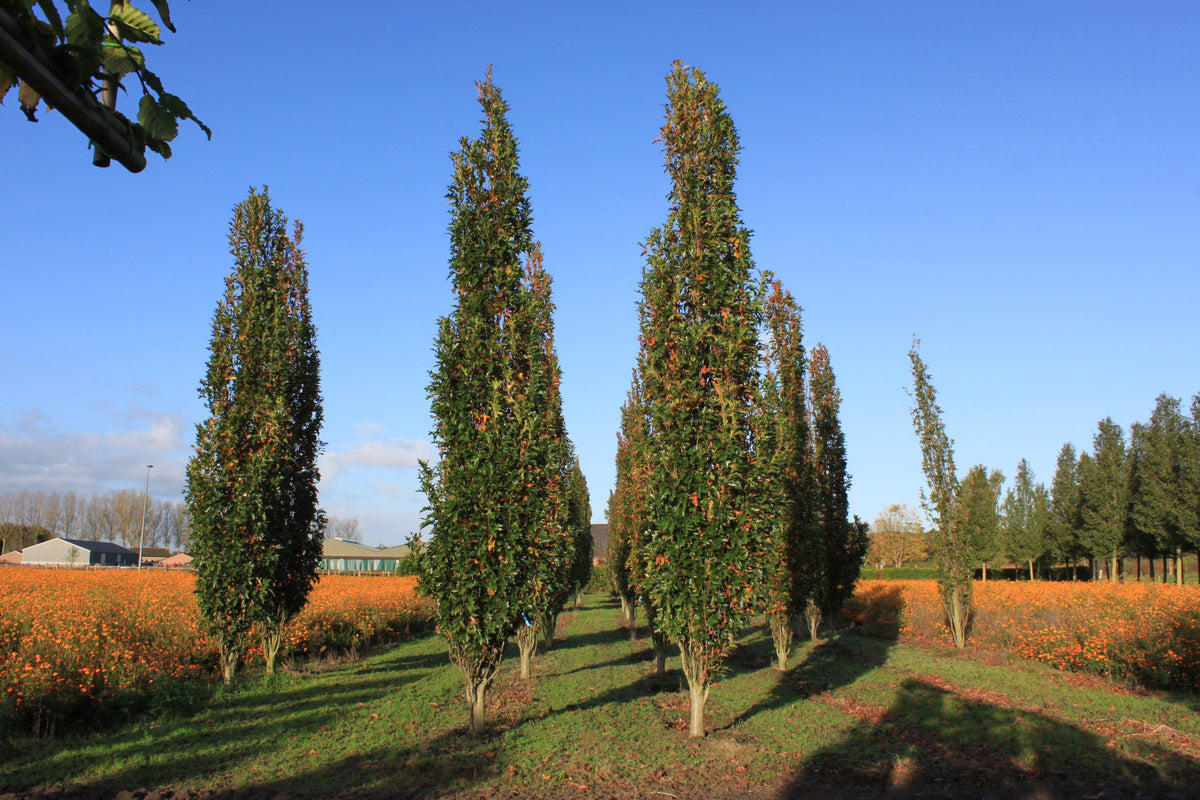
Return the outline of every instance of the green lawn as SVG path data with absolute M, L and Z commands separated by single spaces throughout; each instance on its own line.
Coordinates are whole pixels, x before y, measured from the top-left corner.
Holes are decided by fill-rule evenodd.
M 632 642 L 618 626 L 619 608 L 604 595 L 590 595 L 583 611 L 563 614 L 555 647 L 536 661 L 534 680 L 517 680 L 515 657 L 507 661 L 489 697 L 490 731 L 475 739 L 465 733 L 466 712 L 458 672 L 448 664 L 442 640 L 430 635 L 338 665 L 311 665 L 268 679 L 257 676 L 206 701 L 198 713 L 158 714 L 101 735 L 40 741 L 0 740 L 0 795 L 39 786 L 67 786 L 68 794 L 164 787 L 183 793 L 239 791 L 242 796 L 345 796 L 738 797 L 869 797 L 884 791 L 919 794 L 922 787 L 973 797 L 971 787 L 988 786 L 1008 797 L 1036 797 L 1048 787 L 1087 787 L 1092 796 L 1107 785 L 1160 797 L 1188 797 L 1200 783 L 1200 704 L 1194 696 L 1137 693 L 999 657 L 969 657 L 845 633 L 824 644 L 799 647 L 786 674 L 769 668 L 770 636 L 752 630 L 739 642 L 709 700 L 705 740 L 687 739 L 687 701 L 675 658 L 667 677 L 655 677 L 648 639 Z

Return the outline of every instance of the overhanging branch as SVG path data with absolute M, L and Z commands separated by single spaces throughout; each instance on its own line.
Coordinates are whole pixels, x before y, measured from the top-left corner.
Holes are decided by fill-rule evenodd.
M 146 165 L 145 153 L 134 145 L 128 125 L 105 107 L 92 95 L 78 86 L 68 87 L 52 69 L 50 58 L 33 43 L 24 40 L 19 26 L 7 10 L 0 8 L 0 59 L 15 71 L 22 81 L 28 82 L 48 103 L 61 113 L 79 130 L 91 139 L 94 145 L 134 173 L 140 172 Z

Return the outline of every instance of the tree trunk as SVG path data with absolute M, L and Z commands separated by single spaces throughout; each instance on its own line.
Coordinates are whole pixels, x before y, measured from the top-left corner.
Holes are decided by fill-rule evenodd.
M 531 677 L 531 662 L 536 652 L 539 636 L 539 626 L 527 624 L 518 629 L 516 638 L 520 654 L 520 678 L 524 680 Z
M 1155 567 L 1155 560 L 1153 556 L 1147 557 L 1149 572 L 1149 576 L 1151 584 L 1152 583 L 1156 582 Z
M 551 614 L 543 622 L 542 626 L 543 642 L 545 649 L 548 650 L 552 648 L 554 639 L 554 634 L 557 627 L 557 614 Z
M 967 618 L 969 611 L 966 605 L 961 586 L 953 586 L 946 602 L 946 610 L 953 641 L 956 648 L 961 650 L 965 647 Z
M 985 582 L 987 581 L 987 576 L 988 566 L 987 562 L 982 562 L 982 581 Z
M 1181 546 L 1176 549 L 1176 582 L 1178 585 L 1182 585 L 1184 581 L 1183 576 L 1183 550 Z
M 240 650 L 223 644 L 219 644 L 219 660 L 222 671 L 223 680 L 227 684 L 231 683 L 236 673 L 237 667 L 240 660 Z
M 1110 582 L 1119 582 L 1118 565 L 1118 554 L 1115 548 L 1111 558 L 1111 571 Z
M 1035 579 L 1034 576 L 1034 563 L 1033 559 L 1028 559 L 1029 574 L 1029 578 L 1031 582 Z
M 281 647 L 283 638 L 283 624 L 277 627 L 272 625 L 264 626 L 261 641 L 264 658 L 265 670 L 268 674 L 274 674 L 277 655 Z
M 468 681 L 466 694 L 470 710 L 469 729 L 472 735 L 477 735 L 482 732 L 485 720 L 485 701 L 487 685 L 487 681 L 479 681 L 473 684 Z
M 822 610 L 814 601 L 810 599 L 806 607 L 805 614 L 809 632 L 810 640 L 814 642 L 818 641 L 819 626 L 822 620 Z
M 781 671 L 786 670 L 792 642 L 792 627 L 790 618 L 783 612 L 777 612 L 769 615 L 769 623 L 775 650 L 776 660 L 776 668 Z
M 689 685 L 690 711 L 689 736 L 693 738 L 701 738 L 705 736 L 704 725 L 704 709 L 708 695 L 709 661 L 707 655 L 699 653 L 685 641 L 678 642 L 683 669 Z
M 636 641 L 637 637 L 637 607 L 635 603 L 630 601 L 626 598 L 621 598 L 622 611 L 624 615 L 625 622 L 628 628 L 630 636 L 630 641 Z
M 664 635 L 656 632 L 651 633 L 656 663 L 656 676 L 665 676 L 667 672 L 666 664 L 668 656 L 668 642 Z

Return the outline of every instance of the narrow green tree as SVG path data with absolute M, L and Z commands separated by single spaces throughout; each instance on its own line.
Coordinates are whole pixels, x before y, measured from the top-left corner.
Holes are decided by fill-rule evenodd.
M 591 517 L 590 492 L 579 461 L 576 456 L 572 461 L 568 479 L 567 499 L 568 505 L 567 515 L 569 529 L 573 531 L 573 553 L 570 580 L 570 593 L 575 596 L 574 604 L 575 608 L 581 607 L 585 590 L 591 579 L 593 569 L 594 545 L 591 529 Z
M 1132 521 L 1135 527 L 1146 534 L 1158 552 L 1176 554 L 1176 583 L 1182 583 L 1183 550 L 1192 548 L 1197 537 L 1199 506 L 1191 496 L 1190 465 L 1195 459 L 1191 452 L 1195 440 L 1178 399 L 1164 394 L 1157 398 L 1155 407 L 1148 424 L 1135 426 L 1135 432 L 1131 437 L 1131 449 L 1137 453 L 1132 470 Z
M 761 384 L 755 418 L 762 514 L 769 521 L 768 572 L 764 588 L 764 608 L 775 649 L 777 669 L 786 669 L 797 621 L 822 577 L 823 550 L 813 520 L 813 469 L 805 384 L 806 358 L 802 340 L 801 310 L 790 293 L 783 290 L 780 281 L 773 281 L 766 303 L 766 340 Z
M 1001 519 L 999 511 L 999 499 L 1004 479 L 1000 470 L 989 471 L 982 465 L 973 465 L 960 484 L 957 508 L 957 523 L 959 531 L 971 553 L 971 563 L 981 563 L 983 580 L 987 580 L 988 566 L 998 558 L 1001 551 Z
M 815 639 L 821 617 L 835 620 L 844 603 L 853 593 L 869 543 L 868 526 L 855 517 L 850 520 L 848 497 L 851 476 L 847 473 L 844 437 L 839 421 L 840 395 L 826 347 L 818 343 L 812 350 L 810 383 L 814 476 L 814 510 L 821 555 L 819 559 L 821 576 L 807 609 L 811 637 Z
M 621 427 L 617 435 L 616 470 L 616 485 L 609 498 L 608 519 L 610 525 L 609 540 L 609 564 L 612 571 L 614 590 L 621 604 L 623 617 L 632 638 L 636 637 L 639 592 L 644 571 L 640 569 L 639 554 L 634 553 L 635 545 L 640 545 L 644 538 L 647 502 L 646 469 L 646 423 L 640 383 L 636 371 L 632 384 L 621 410 Z
M 267 192 L 251 191 L 249 197 L 235 208 L 229 239 L 235 265 L 214 316 L 208 368 L 199 390 L 210 416 L 198 426 L 195 452 L 187 467 L 186 499 L 192 526 L 190 546 L 197 578 L 196 589 L 204 624 L 217 641 L 224 680 L 231 680 L 247 648 L 252 628 L 260 632 L 268 670 L 272 671 L 286 622 L 305 605 L 320 559 L 324 516 L 317 508 L 319 433 L 322 420 L 318 354 L 307 292 L 307 268 L 300 244 L 302 229 L 298 223 L 289 237 L 286 218 L 271 206 Z
M 420 561 L 420 589 L 435 602 L 439 631 L 447 641 L 451 660 L 463 674 L 472 732 L 479 732 L 484 722 L 487 689 L 497 672 L 506 643 L 534 613 L 531 588 L 546 531 L 563 528 L 560 519 L 563 449 L 561 415 L 555 407 L 558 388 L 548 304 L 549 287 L 533 240 L 526 179 L 519 174 L 517 142 L 506 119 L 507 106 L 489 75 L 478 87 L 484 127 L 478 139 L 464 138 L 453 157 L 454 177 L 447 196 L 452 209 L 450 275 L 457 300 L 450 316 L 440 320 L 429 392 L 435 424 L 433 436 L 440 457 L 436 465 L 421 464 L 421 482 L 429 502 L 423 526 L 432 528 L 432 537 Z
M 1118 563 L 1129 525 L 1129 484 L 1128 461 L 1123 429 L 1107 417 L 1099 423 L 1093 442 L 1094 456 L 1080 464 L 1079 471 L 1083 528 L 1081 539 L 1085 550 L 1098 560 L 1108 559 L 1110 565 L 1109 579 L 1115 581 L 1119 579 Z
M 1034 566 L 1049 550 L 1045 528 L 1046 518 L 1046 503 L 1039 498 L 1045 493 L 1044 487 L 1034 482 L 1034 475 L 1025 459 L 1021 459 L 1018 465 L 1013 484 L 1005 495 L 1002 510 L 1002 528 L 1005 553 L 1016 563 L 1027 566 L 1030 581 L 1034 579 Z
M 704 736 L 704 710 L 713 671 L 757 604 L 764 566 L 764 525 L 754 510 L 751 416 L 757 373 L 757 335 L 761 312 L 760 292 L 752 278 L 748 231 L 742 223 L 733 187 L 739 146 L 735 128 L 716 87 L 697 69 L 686 69 L 677 61 L 668 77 L 668 106 L 662 134 L 671 186 L 668 221 L 649 235 L 643 281 L 639 366 L 648 421 L 649 504 L 646 587 L 656 614 L 655 627 L 678 645 L 691 699 L 690 735 Z
M 922 490 L 922 503 L 936 527 L 933 545 L 940 588 L 953 642 L 958 649 L 965 647 L 967 627 L 972 613 L 973 588 L 972 581 L 974 554 L 969 541 L 959 526 L 957 507 L 959 488 L 954 465 L 953 442 L 946 433 L 941 410 L 936 401 L 936 394 L 924 363 L 918 353 L 919 340 L 915 340 L 909 354 L 914 382 L 914 405 L 911 411 L 922 454 L 922 466 L 928 490 Z
M 1056 470 L 1051 483 L 1047 524 L 1047 537 L 1052 558 L 1058 562 L 1071 565 L 1072 581 L 1078 576 L 1075 566 L 1078 562 L 1081 552 L 1078 536 L 1080 525 L 1080 503 L 1077 471 L 1078 461 L 1074 447 L 1071 443 L 1065 443 L 1061 449 L 1056 462 Z

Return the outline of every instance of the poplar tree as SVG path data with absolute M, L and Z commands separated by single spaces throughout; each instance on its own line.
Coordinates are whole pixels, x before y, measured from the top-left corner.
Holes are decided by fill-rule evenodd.
M 735 128 L 716 87 L 697 69 L 689 69 L 676 62 L 669 76 L 666 120 L 661 133 L 671 185 L 667 222 L 651 232 L 646 244 L 639 362 L 648 422 L 649 504 L 646 589 L 656 613 L 656 628 L 678 645 L 691 700 L 690 735 L 704 736 L 704 708 L 713 671 L 756 605 L 764 567 L 764 526 L 754 510 L 751 416 L 757 364 L 757 334 L 761 313 L 760 293 L 751 278 L 749 232 L 742 223 L 733 188 L 739 147 Z
M 447 641 L 450 658 L 463 675 L 472 733 L 482 730 L 487 690 L 499 667 L 506 642 L 536 615 L 537 562 L 547 536 L 562 531 L 561 505 L 565 445 L 558 402 L 558 377 L 550 324 L 549 287 L 533 237 L 526 179 L 519 174 L 517 142 L 506 119 L 507 107 L 489 72 L 486 81 L 477 84 L 484 125 L 479 139 L 464 138 L 452 159 L 455 174 L 447 195 L 452 209 L 450 275 L 457 300 L 450 316 L 440 319 L 435 347 L 436 362 L 429 387 L 439 461 L 435 465 L 421 464 L 421 483 L 429 501 L 423 526 L 432 528 L 432 538 L 420 561 L 420 587 L 436 606 L 439 632 Z
M 820 343 L 812 349 L 810 383 L 815 499 L 814 508 L 821 554 L 819 560 L 822 578 L 815 583 L 815 594 L 807 609 L 811 638 L 815 639 L 821 618 L 835 619 L 845 601 L 852 595 L 869 545 L 868 526 L 856 517 L 850 520 L 848 496 L 850 477 L 847 472 L 844 436 L 839 422 L 840 396 L 827 349 Z
M 946 433 L 941 410 L 936 401 L 936 391 L 930 380 L 927 369 L 918 352 L 919 340 L 914 341 L 909 353 L 914 383 L 912 417 L 922 453 L 922 467 L 928 490 L 922 489 L 922 504 L 936 527 L 933 546 L 940 591 L 953 642 L 957 649 L 965 647 L 967 629 L 972 611 L 973 589 L 972 581 L 974 556 L 969 541 L 960 527 L 957 508 L 959 488 L 954 465 L 953 442 Z
M 192 528 L 190 546 L 196 573 L 196 590 L 204 624 L 217 642 L 224 679 L 229 682 L 246 652 L 252 629 L 260 633 L 268 670 L 272 671 L 286 622 L 303 607 L 315 579 L 322 547 L 324 515 L 317 507 L 319 432 L 323 417 L 319 384 L 319 359 L 307 291 L 307 266 L 300 246 L 302 227 L 297 223 L 290 237 L 285 216 L 271 207 L 268 193 L 251 190 L 249 197 L 235 208 L 228 241 L 235 265 L 214 316 L 208 370 L 199 390 L 210 416 L 198 426 L 195 453 L 188 463 L 186 497 Z
M 765 305 L 766 337 L 764 366 L 756 416 L 756 445 L 758 450 L 762 512 L 770 523 L 767 560 L 769 570 L 764 587 L 764 609 L 774 644 L 777 669 L 786 669 L 797 620 L 814 594 L 816 583 L 822 579 L 823 551 L 813 519 L 813 468 L 805 384 L 805 362 L 800 308 L 778 280 L 773 282 Z

